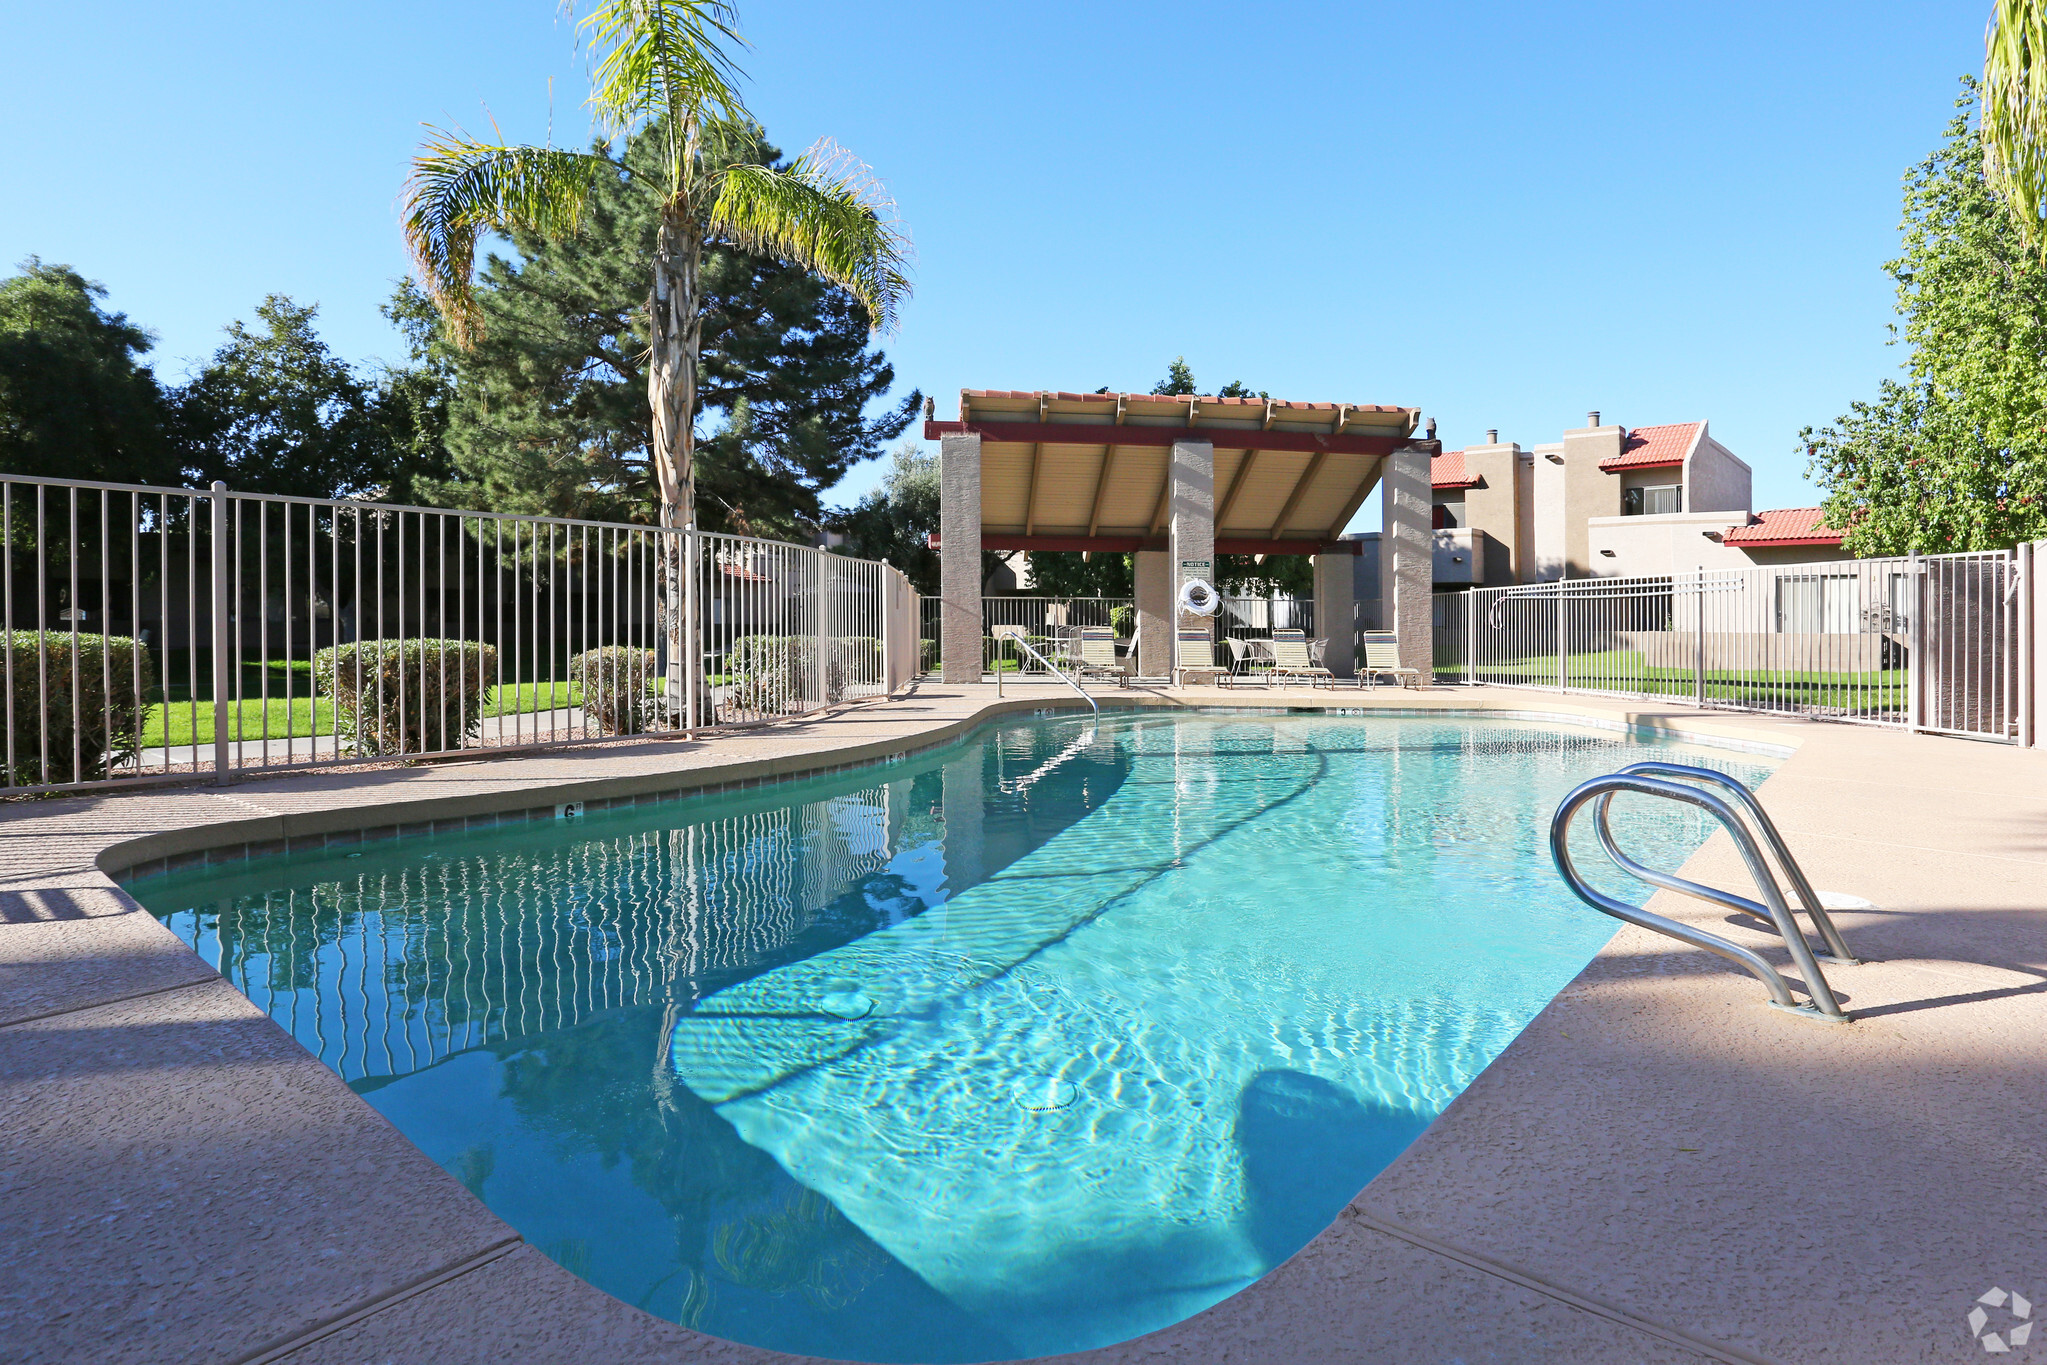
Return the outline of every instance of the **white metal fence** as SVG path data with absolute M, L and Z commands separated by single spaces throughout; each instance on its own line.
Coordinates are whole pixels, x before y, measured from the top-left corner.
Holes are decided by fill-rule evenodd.
M 915 596 L 898 570 L 805 547 L 641 525 L 201 490 L 0 477 L 0 686 L 5 686 L 0 793 L 15 794 L 198 773 L 232 773 L 680 731 L 774 718 L 889 692 L 915 675 Z
M 2028 581 L 2019 553 L 2003 551 L 1692 572 L 1653 578 L 1568 580 L 1447 594 L 1437 602 L 1436 671 L 1438 681 L 1529 687 L 1633 697 L 1670 697 L 1701 706 L 1791 713 L 2015 742 L 2026 726 Z

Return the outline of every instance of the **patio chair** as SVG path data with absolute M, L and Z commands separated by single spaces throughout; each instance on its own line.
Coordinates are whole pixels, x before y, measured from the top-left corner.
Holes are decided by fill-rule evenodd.
M 1358 685 L 1361 689 L 1369 683 L 1375 684 L 1379 676 L 1391 676 L 1398 685 L 1420 687 L 1419 669 L 1400 665 L 1397 634 L 1389 632 L 1364 632 L 1363 637 L 1364 663 L 1359 673 Z
M 1081 678 L 1098 677 L 1116 677 L 1121 686 L 1127 688 L 1130 684 L 1129 666 L 1117 658 L 1114 629 L 1110 627 L 1081 627 L 1079 633 L 1077 667 Z
M 1307 640 L 1303 631 L 1296 629 L 1274 631 L 1272 638 L 1274 665 L 1268 677 L 1268 683 L 1276 684 L 1281 680 L 1306 680 L 1311 686 L 1333 684 L 1334 678 L 1331 671 L 1314 663 L 1310 658 Z
M 1271 658 L 1264 648 L 1265 641 L 1227 637 L 1221 641 L 1226 654 L 1228 670 L 1224 680 L 1224 686 L 1238 678 L 1250 678 L 1270 668 Z
M 1188 673 L 1199 673 L 1209 675 L 1207 680 L 1219 682 L 1227 677 L 1227 672 L 1216 664 L 1212 638 L 1207 630 L 1198 628 L 1178 630 L 1174 677 L 1177 685 L 1185 686 Z

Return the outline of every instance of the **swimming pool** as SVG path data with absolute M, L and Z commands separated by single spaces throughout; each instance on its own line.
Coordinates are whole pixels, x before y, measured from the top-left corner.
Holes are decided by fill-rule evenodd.
M 1615 927 L 1562 889 L 1543 850 L 1548 815 L 1565 790 L 1650 748 L 1620 737 L 1510 720 L 1141 714 L 996 724 L 959 743 L 870 769 L 562 821 L 251 860 L 135 881 L 129 890 L 532 1244 L 619 1299 L 724 1338 L 844 1359 L 950 1362 L 1040 1354 L 1113 1342 L 1177 1321 L 1241 1289 L 1306 1243 L 1437 1115 L 1604 943 Z M 1695 812 L 1621 802 L 1615 824 L 1628 845 L 1673 866 L 1706 836 Z M 1686 752 L 1754 784 L 1771 763 L 1745 754 Z

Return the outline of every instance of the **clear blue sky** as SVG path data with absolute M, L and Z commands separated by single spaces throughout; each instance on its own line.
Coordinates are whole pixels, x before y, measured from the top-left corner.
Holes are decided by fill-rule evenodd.
M 1756 470 L 1759 507 L 1810 501 L 1794 433 L 1869 394 L 1901 357 L 1886 345 L 1900 173 L 1934 147 L 1962 74 L 1979 68 L 1988 2 L 1706 4 L 846 5 L 743 4 L 751 105 L 789 151 L 830 134 L 874 166 L 891 187 L 918 245 L 917 293 L 889 347 L 901 383 L 936 395 L 946 416 L 964 387 L 1147 388 L 1183 352 L 1206 389 L 1236 377 L 1277 397 L 1419 405 L 1454 446 L 1494 428 L 1526 445 L 1551 439 L 1593 407 L 1627 426 L 1701 418 Z M 7 0 L 0 10 L 0 266 L 37 253 L 109 285 L 112 304 L 160 334 L 159 370 L 176 377 L 267 291 L 319 302 L 328 340 L 352 360 L 402 355 L 376 308 L 404 269 L 395 201 L 423 119 L 545 137 L 552 76 L 555 137 L 582 139 L 584 68 L 571 27 L 543 0 L 331 5 L 103 3 L 76 10 Z M 842 484 L 842 496 L 872 485 L 872 466 Z

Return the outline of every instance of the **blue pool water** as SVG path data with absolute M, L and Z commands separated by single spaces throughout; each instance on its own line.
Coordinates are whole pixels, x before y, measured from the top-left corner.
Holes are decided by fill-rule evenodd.
M 1607 940 L 1615 926 L 1564 892 L 1544 851 L 1548 815 L 1571 785 L 1643 755 L 1638 742 L 1511 721 L 1218 715 L 1013 723 L 911 759 L 854 773 L 541 824 L 271 858 L 136 882 L 138 898 L 542 1252 L 617 1297 L 709 1333 L 786 1350 L 873 1361 L 972 1361 L 1086 1348 L 1168 1325 L 1242 1288 L 1305 1244 L 1437 1115 Z M 1675 866 L 1707 833 L 1694 814 L 1622 801 L 1615 823 L 1628 845 Z M 1769 760 L 1687 751 L 1754 784 Z

